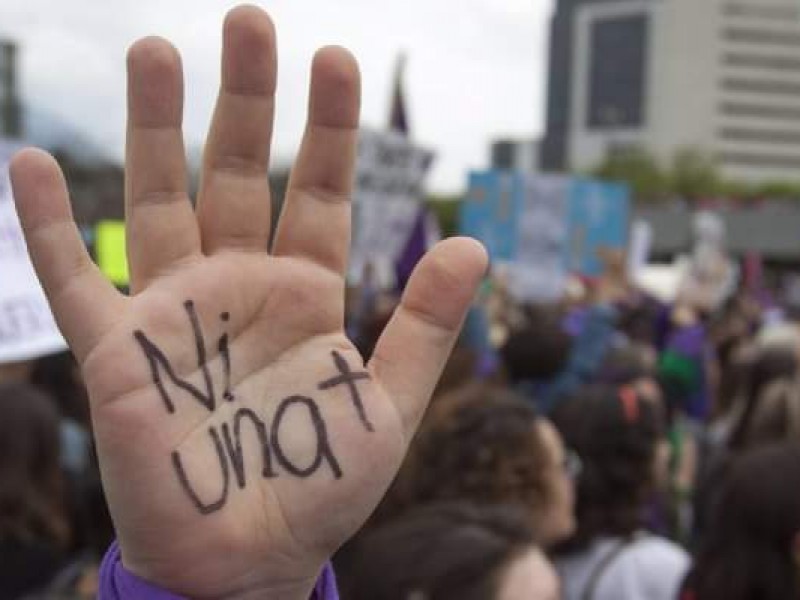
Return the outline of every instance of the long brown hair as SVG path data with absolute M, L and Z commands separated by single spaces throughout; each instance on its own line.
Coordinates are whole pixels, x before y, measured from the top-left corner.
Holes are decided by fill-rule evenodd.
M 721 488 L 721 499 L 698 551 L 693 569 L 687 579 L 685 597 L 700 600 L 795 600 L 800 598 L 800 584 L 792 548 L 800 529 L 800 471 L 796 468 L 800 460 L 800 445 L 796 442 L 763 446 L 738 458 Z
M 540 419 L 532 404 L 504 389 L 482 386 L 468 386 L 439 401 L 435 414 L 420 430 L 408 459 L 401 470 L 392 491 L 395 512 L 399 513 L 412 506 L 433 502 L 464 500 L 480 505 L 507 504 L 520 505 L 538 514 L 546 509 L 552 500 L 545 470 L 551 460 L 549 451 L 536 426 Z
M 12 539 L 25 543 L 36 541 L 62 546 L 68 541 L 69 529 L 67 523 L 62 475 L 60 467 L 59 423 L 57 409 L 48 396 L 28 385 L 17 383 L 2 383 L 0 387 L 0 539 Z

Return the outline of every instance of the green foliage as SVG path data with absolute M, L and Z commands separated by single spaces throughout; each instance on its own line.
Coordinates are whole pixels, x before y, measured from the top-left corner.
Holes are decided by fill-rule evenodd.
M 745 200 L 751 199 L 755 195 L 753 185 L 745 181 L 732 179 L 725 180 L 720 183 L 720 195 L 724 198 L 729 198 Z
M 788 200 L 800 200 L 800 182 L 776 181 L 763 183 L 753 188 L 752 195 L 759 198 L 781 199 Z
M 754 184 L 739 180 L 726 179 L 721 176 L 713 158 L 695 149 L 687 148 L 677 152 L 668 169 L 662 168 L 654 157 L 640 149 L 632 149 L 622 153 L 613 153 L 599 166 L 591 172 L 592 176 L 607 180 L 626 182 L 631 188 L 634 200 L 638 202 L 649 202 L 661 199 L 676 197 L 694 201 L 706 198 L 724 198 L 746 200 L 761 198 L 791 200 L 800 200 L 800 182 L 776 181 Z
M 674 158 L 670 174 L 670 190 L 676 196 L 690 200 L 697 200 L 721 195 L 723 183 L 713 159 L 694 149 L 685 149 L 679 151 Z
M 591 172 L 593 176 L 606 180 L 623 182 L 628 184 L 631 188 L 634 198 L 639 201 L 653 201 L 662 198 L 669 192 L 667 175 L 663 173 L 655 159 L 642 149 L 631 149 L 624 152 L 617 152 L 609 155 L 605 162 Z
M 425 201 L 427 205 L 436 216 L 438 220 L 442 233 L 443 237 L 448 237 L 459 234 L 459 212 L 462 200 L 461 196 L 456 195 L 454 196 L 429 196 Z

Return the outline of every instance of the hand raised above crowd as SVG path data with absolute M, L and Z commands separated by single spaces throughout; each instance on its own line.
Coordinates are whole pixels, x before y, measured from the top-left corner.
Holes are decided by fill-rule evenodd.
M 195 209 L 188 198 L 181 121 L 183 98 L 180 58 L 170 43 L 153 37 L 132 46 L 128 60 L 128 136 L 126 158 L 126 223 L 131 284 L 129 297 L 113 289 L 90 260 L 72 217 L 64 179 L 53 158 L 38 150 L 24 150 L 11 163 L 12 184 L 30 253 L 59 325 L 81 366 L 88 389 L 103 480 L 126 568 L 140 577 L 176 593 L 194 597 L 307 598 L 324 561 L 366 520 L 396 473 L 451 348 L 487 260 L 481 245 L 465 238 L 442 241 L 419 264 L 394 315 L 366 366 L 343 331 L 345 272 L 350 235 L 350 201 L 359 114 L 359 74 L 354 58 L 342 48 L 320 49 L 313 61 L 307 125 L 275 236 L 270 246 L 270 196 L 267 175 L 276 79 L 275 33 L 269 17 L 256 7 L 240 7 L 229 12 L 224 27 L 221 86 L 205 149 L 201 184 Z

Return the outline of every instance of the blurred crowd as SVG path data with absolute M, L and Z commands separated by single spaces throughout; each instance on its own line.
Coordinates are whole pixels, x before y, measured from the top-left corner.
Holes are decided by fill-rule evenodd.
M 631 282 L 621 253 L 606 252 L 601 277 L 571 279 L 560 302 L 543 305 L 515 300 L 501 276 L 488 276 L 401 471 L 371 520 L 337 555 L 335 563 L 344 597 L 359 600 L 444 599 L 629 600 L 800 600 L 800 305 L 765 284 L 762 272 L 727 256 L 715 224 L 699 220 L 699 242 L 671 299 L 658 298 Z M 353 291 L 353 336 L 367 355 L 393 306 L 394 296 L 376 292 L 368 283 Z
M 347 600 L 800 600 L 800 308 L 748 277 L 730 258 L 706 248 L 699 251 L 673 300 L 657 299 L 630 282 L 619 256 L 606 256 L 606 270 L 599 278 L 571 280 L 560 302 L 543 305 L 515 301 L 502 278 L 488 275 L 399 474 L 370 520 L 334 557 L 342 597 Z M 85 393 L 75 361 L 66 353 L 0 367 L 0 599 L 74 599 L 95 597 L 98 563 L 114 535 L 102 492 Z M 377 287 L 369 274 L 348 293 L 348 333 L 367 358 L 397 301 L 397 295 Z

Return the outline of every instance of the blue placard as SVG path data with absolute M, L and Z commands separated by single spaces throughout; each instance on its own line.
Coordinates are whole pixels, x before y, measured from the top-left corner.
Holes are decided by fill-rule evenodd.
M 530 218 L 539 218 L 529 211 L 542 209 L 530 195 L 538 190 L 552 187 L 557 178 L 550 176 L 496 170 L 469 173 L 469 191 L 460 211 L 460 233 L 477 238 L 485 245 L 492 261 L 531 261 L 530 251 L 521 253 L 520 240 L 524 233 L 521 227 L 531 227 Z M 564 263 L 568 271 L 589 276 L 601 275 L 602 265 L 597 252 L 602 248 L 624 249 L 626 245 L 630 206 L 629 189 L 626 185 L 578 178 L 566 180 L 566 200 L 561 206 L 552 198 L 547 198 L 548 209 L 540 213 L 551 219 L 563 219 L 566 235 L 563 244 Z M 557 227 L 553 223 L 553 240 L 545 240 L 556 244 L 559 238 L 555 234 Z M 563 218 L 552 213 L 563 210 Z
M 507 171 L 492 170 L 488 171 L 470 173 L 468 196 L 462 204 L 460 215 L 460 233 L 479 239 L 485 246 L 492 261 L 513 261 L 516 255 L 517 226 L 523 205 L 523 182 L 521 174 Z
M 603 267 L 598 255 L 598 250 L 605 248 L 624 249 L 627 242 L 627 236 L 630 202 L 629 188 L 623 184 L 609 183 L 584 179 L 574 179 L 569 193 L 568 218 L 569 243 L 567 245 L 568 266 L 571 271 L 590 276 L 600 275 Z

